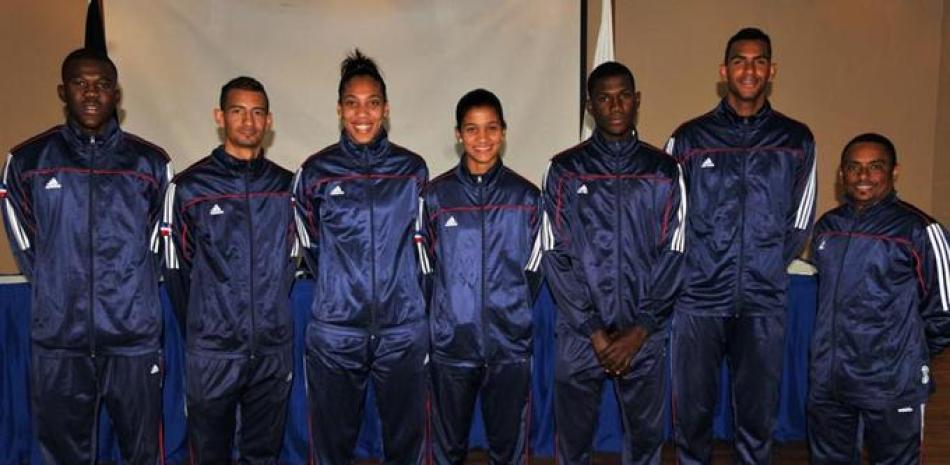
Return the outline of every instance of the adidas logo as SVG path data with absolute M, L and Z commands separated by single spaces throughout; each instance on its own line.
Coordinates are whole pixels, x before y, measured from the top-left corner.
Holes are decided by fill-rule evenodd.
M 293 373 L 294 372 L 290 371 L 287 376 L 285 380 L 288 383 L 292 382 L 293 377 Z
M 444 226 L 447 227 L 456 227 L 459 225 L 454 217 L 455 216 L 450 216 L 448 220 L 445 222 Z
M 336 185 L 331 191 L 329 194 L 331 196 L 340 196 L 345 194 L 345 193 L 340 186 L 341 185 Z
M 576 192 L 579 194 L 588 194 L 588 189 L 585 183 L 578 188 Z
M 160 370 L 157 364 L 153 364 L 153 365 L 150 371 L 150 374 L 157 374 L 161 371 Z
M 922 377 L 921 378 L 921 384 L 928 384 L 930 379 L 930 370 L 928 366 L 924 365 L 921 368 Z
M 712 158 L 707 157 L 701 165 L 701 168 L 711 168 L 715 167 L 715 165 L 711 159 Z
M 825 239 L 821 241 L 817 249 L 818 250 L 820 251 L 825 249 L 825 244 L 826 246 L 827 239 Z
M 46 190 L 57 189 L 61 189 L 61 185 L 55 177 L 53 177 L 45 184 L 45 188 Z
M 900 413 L 911 413 L 915 410 L 911 407 L 902 407 L 904 408 L 899 408 L 897 411 Z
M 210 215 L 215 216 L 224 214 L 224 212 L 222 208 L 217 204 L 216 204 L 210 209 L 209 213 Z

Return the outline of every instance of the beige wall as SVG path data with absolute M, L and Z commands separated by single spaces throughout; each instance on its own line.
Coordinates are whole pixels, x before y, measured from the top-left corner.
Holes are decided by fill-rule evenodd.
M 615 0 L 617 58 L 633 68 L 643 95 L 639 127 L 644 140 L 660 145 L 679 123 L 712 108 L 716 102 L 717 71 L 727 37 L 745 25 L 759 25 L 773 37 L 774 59 L 780 65 L 772 99 L 777 109 L 808 124 L 815 134 L 819 150 L 820 189 L 819 208 L 822 212 L 834 205 L 834 175 L 841 146 L 853 135 L 867 130 L 880 131 L 895 140 L 904 166 L 898 188 L 904 198 L 950 223 L 950 182 L 935 182 L 950 178 L 950 158 L 944 149 L 950 146 L 950 41 L 950 0 L 920 0 L 901 2 L 886 0 L 844 0 L 833 2 L 773 0 L 763 2 L 684 0 L 673 2 L 655 2 L 647 0 Z M 0 7 L 0 43 L 11 45 L 4 48 L 6 72 L 0 74 L 3 114 L 0 118 L 0 146 L 5 149 L 62 120 L 61 107 L 55 95 L 59 64 L 64 54 L 82 43 L 85 2 L 70 0 L 5 0 Z M 0 241 L 0 273 L 14 270 L 5 238 Z M 592 44 L 599 18 L 599 0 L 590 0 L 590 43 Z
M 3 0 L 0 10 L 0 43 L 4 44 L 3 53 L 4 72 L 0 74 L 0 86 L 3 90 L 0 105 L 4 110 L 0 119 L 0 148 L 4 161 L 6 152 L 16 144 L 47 128 L 62 122 L 63 118 L 62 107 L 56 95 L 56 85 L 60 82 L 59 70 L 62 59 L 68 52 L 82 45 L 83 39 L 86 2 L 71 0 Z M 16 267 L 10 254 L 4 228 L 0 228 L 0 273 L 16 272 Z
M 639 130 L 644 140 L 661 145 L 678 124 L 712 108 L 717 102 L 718 65 L 722 62 L 725 42 L 739 28 L 750 25 L 761 27 L 773 40 L 773 59 L 779 65 L 771 99 L 775 108 L 809 125 L 816 137 L 819 161 L 819 213 L 835 205 L 835 174 L 842 146 L 853 136 L 866 131 L 882 132 L 895 142 L 904 167 L 897 187 L 902 197 L 927 211 L 933 211 L 936 192 L 934 188 L 935 137 L 950 138 L 936 133 L 941 44 L 945 44 L 943 0 L 895 2 L 889 0 L 807 1 L 769 1 L 765 2 L 684 0 L 673 2 L 632 1 L 615 0 L 616 58 L 633 68 L 642 96 Z M 591 9 L 599 12 L 599 1 L 592 0 Z
M 942 39 L 942 47 L 940 60 L 939 83 L 939 90 L 937 104 L 937 111 L 933 173 L 932 194 L 933 214 L 945 224 L 950 223 L 950 0 L 946 0 L 944 4 Z

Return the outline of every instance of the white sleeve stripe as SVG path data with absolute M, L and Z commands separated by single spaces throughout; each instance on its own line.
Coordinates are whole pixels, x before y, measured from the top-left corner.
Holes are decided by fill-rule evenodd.
M 796 216 L 795 227 L 801 230 L 807 229 L 810 216 L 814 207 L 814 203 L 816 192 L 816 166 L 817 156 L 812 161 L 809 175 Z
M 685 251 L 685 234 L 686 224 L 687 202 L 687 197 L 684 178 L 681 165 L 676 165 L 679 172 L 678 186 L 680 197 L 680 204 L 677 210 L 677 216 L 678 224 L 676 229 L 673 234 L 671 250 L 682 253 Z
M 166 189 L 162 221 L 166 227 L 171 228 L 174 220 L 174 202 L 176 190 L 176 183 L 170 182 Z M 177 257 L 177 253 L 174 241 L 172 237 L 171 231 L 167 231 L 163 238 L 165 248 L 164 255 L 166 267 L 170 269 L 179 269 Z M 157 245 L 153 252 L 157 252 Z
M 432 270 L 428 258 L 423 241 L 422 230 L 425 207 L 425 202 L 423 198 L 419 196 L 418 201 L 418 205 L 417 214 L 415 222 L 416 231 L 417 231 L 414 241 L 416 241 L 417 251 L 421 270 L 424 275 L 430 274 Z
M 675 139 L 674 137 L 670 137 L 667 142 L 665 146 L 664 151 L 668 154 L 672 156 L 675 145 Z
M 933 249 L 936 262 L 936 270 L 940 296 L 943 311 L 950 311 L 950 247 L 948 247 L 942 227 L 935 222 L 926 228 Z
M 8 218 L 10 222 L 10 228 L 18 245 L 21 250 L 28 250 L 31 245 L 28 237 L 22 227 L 14 210 L 10 199 L 6 197 L 4 204 Z
M 13 207 L 11 199 L 7 196 L 4 200 L 4 206 L 10 223 L 10 227 L 18 246 L 22 250 L 26 250 L 30 248 L 30 242 L 28 237 L 21 225 Z M 12 162 L 12 153 L 8 153 L 7 159 L 5 165 L 3 177 L 3 182 L 4 186 L 8 186 L 9 173 Z
M 537 272 L 541 263 L 542 253 L 543 232 L 540 228 L 533 242 L 532 251 L 528 262 L 525 268 L 526 271 Z
M 306 228 L 304 222 L 299 213 L 295 207 L 294 216 L 298 237 L 302 246 L 309 249 L 311 246 L 311 242 Z
M 543 251 L 548 251 L 553 249 L 555 242 L 553 233 L 549 217 L 546 211 L 542 216 L 542 226 L 541 230 L 542 234 L 542 243 L 541 243 Z

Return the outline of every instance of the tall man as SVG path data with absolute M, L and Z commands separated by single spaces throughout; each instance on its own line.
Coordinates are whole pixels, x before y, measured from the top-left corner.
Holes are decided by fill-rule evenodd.
M 545 250 L 543 266 L 558 309 L 555 379 L 555 412 L 558 432 L 557 453 L 559 464 L 589 464 L 604 381 L 612 376 L 624 424 L 623 464 L 659 464 L 666 412 L 668 320 L 678 288 L 684 243 L 685 193 L 679 168 L 671 157 L 639 140 L 633 128 L 640 98 L 631 71 L 621 63 L 609 62 L 598 66 L 588 78 L 588 110 L 595 119 L 596 130 L 590 139 L 552 158 L 543 189 Z
M 838 177 L 845 194 L 845 204 L 825 214 L 817 224 L 813 243 L 814 257 L 819 273 L 819 305 L 811 349 L 810 394 L 808 409 L 809 442 L 813 464 L 852 464 L 860 454 L 860 443 L 866 444 L 871 463 L 904 464 L 920 463 L 925 401 L 934 388 L 928 360 L 950 344 L 950 249 L 945 228 L 912 205 L 898 199 L 893 186 L 899 171 L 894 144 L 884 136 L 869 133 L 857 136 L 844 147 Z
M 93 463 L 99 407 L 107 406 L 125 463 L 137 465 L 155 465 L 160 451 L 162 366 L 161 353 L 162 310 L 159 299 L 160 245 L 158 222 L 162 199 L 170 176 L 169 159 L 162 149 L 119 129 L 115 109 L 121 98 L 116 67 L 104 53 L 81 48 L 69 54 L 63 61 L 58 95 L 66 106 L 67 124 L 50 129 L 13 149 L 7 160 L 0 192 L 6 226 L 20 270 L 32 283 L 32 341 L 31 390 L 38 437 L 45 464 Z
M 712 425 L 722 358 L 727 357 L 731 374 L 738 464 L 768 464 L 777 409 L 784 347 L 788 263 L 796 257 L 808 236 L 814 214 L 815 186 L 814 140 L 808 127 L 773 110 L 767 100 L 767 89 L 776 72 L 769 36 L 755 28 L 740 29 L 727 43 L 724 63 L 719 68 L 727 95 L 714 110 L 682 125 L 668 142 L 667 149 L 682 165 L 689 192 L 690 213 L 686 238 L 689 247 L 682 297 L 677 301 L 673 335 L 673 384 L 677 455 L 682 465 L 710 463 L 712 444 Z
M 214 118 L 224 137 L 223 144 L 175 178 L 165 198 L 173 239 L 168 246 L 167 280 L 181 328 L 186 330 L 188 430 L 193 461 L 200 464 L 230 463 L 238 405 L 241 413 L 240 464 L 274 464 L 278 462 L 292 377 L 292 320 L 289 296 L 295 269 L 292 257 L 296 244 L 291 194 L 292 174 L 264 157 L 263 142 L 272 122 L 267 94 L 262 84 L 253 78 L 241 76 L 231 80 L 221 88 L 219 108 L 214 110 Z

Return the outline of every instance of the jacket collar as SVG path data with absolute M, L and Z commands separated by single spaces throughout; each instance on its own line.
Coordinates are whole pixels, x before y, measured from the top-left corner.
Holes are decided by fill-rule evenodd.
M 858 210 L 850 198 L 846 198 L 846 203 L 848 215 L 854 217 L 866 217 L 877 214 L 879 212 L 889 207 L 898 201 L 896 190 L 892 190 L 891 192 L 877 202 L 873 204 L 865 206 L 862 210 Z
M 228 153 L 222 145 L 214 149 L 212 156 L 216 161 L 228 170 L 241 173 L 248 171 L 254 174 L 258 174 L 263 167 L 265 162 L 265 152 L 262 150 L 258 156 L 250 160 L 245 160 L 237 158 Z
M 769 101 L 767 100 L 761 109 L 754 115 L 746 117 L 738 115 L 734 109 L 728 103 L 724 97 L 717 108 L 717 112 L 728 121 L 730 125 L 742 128 L 757 128 L 763 124 L 774 113 Z
M 503 169 L 503 164 L 501 158 L 485 173 L 481 175 L 475 175 L 471 174 L 466 164 L 463 156 L 456 169 L 457 176 L 463 184 L 473 186 L 493 186 L 501 176 L 499 175 Z
M 371 165 L 383 159 L 389 153 L 390 145 L 386 131 L 382 130 L 378 136 L 373 141 L 368 144 L 362 145 L 357 144 L 348 137 L 345 132 L 341 132 L 340 141 L 340 145 L 344 152 L 366 165 Z
M 630 137 L 617 141 L 609 141 L 603 136 L 599 130 L 595 130 L 591 137 L 592 144 L 596 147 L 599 152 L 615 156 L 629 155 L 635 151 L 639 144 L 638 136 L 635 130 L 631 132 Z
M 81 152 L 86 147 L 92 145 L 99 147 L 110 147 L 115 146 L 120 138 L 120 130 L 116 118 L 108 118 L 99 134 L 92 136 L 85 133 L 73 119 L 67 117 L 67 121 L 63 128 L 62 133 L 71 146 Z

